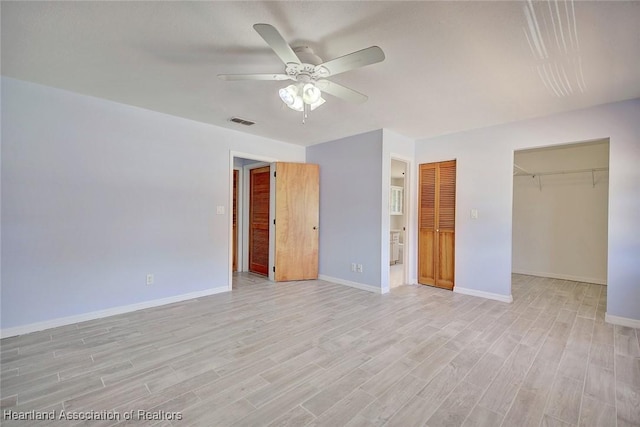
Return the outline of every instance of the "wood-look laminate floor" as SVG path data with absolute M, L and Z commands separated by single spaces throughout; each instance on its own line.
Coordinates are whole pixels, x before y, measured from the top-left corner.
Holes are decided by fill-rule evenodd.
M 255 275 L 238 275 L 232 292 L 1 340 L 1 401 L 4 425 L 126 425 L 126 421 L 61 421 L 37 423 L 6 420 L 7 411 L 66 411 L 72 414 L 123 414 L 141 410 L 148 417 L 171 417 L 177 411 L 182 419 L 130 421 L 134 425 L 183 426 L 317 426 L 618 426 L 640 426 L 640 361 L 639 330 L 605 324 L 606 287 L 596 285 L 514 275 L 512 305 L 423 286 L 401 286 L 382 296 L 322 281 L 270 283 Z

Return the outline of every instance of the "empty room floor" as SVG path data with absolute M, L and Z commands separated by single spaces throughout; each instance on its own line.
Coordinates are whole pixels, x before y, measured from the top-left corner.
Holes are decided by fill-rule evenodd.
M 401 286 L 382 296 L 322 281 L 271 283 L 255 275 L 238 275 L 232 292 L 1 340 L 1 401 L 3 413 L 34 410 L 105 415 L 107 410 L 124 425 L 123 413 L 142 411 L 146 421 L 134 425 L 183 426 L 265 426 L 270 425 L 387 426 L 625 426 L 640 425 L 640 354 L 638 330 L 604 323 L 606 290 L 604 286 L 514 275 L 512 305 L 423 286 Z M 2 425 L 114 425 L 118 421 L 32 422 L 2 420 Z

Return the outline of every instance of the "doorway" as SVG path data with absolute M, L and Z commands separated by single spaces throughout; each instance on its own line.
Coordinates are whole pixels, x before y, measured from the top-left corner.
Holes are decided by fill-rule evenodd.
M 252 169 L 267 167 L 277 159 L 252 155 L 230 151 L 229 202 L 231 209 L 229 217 L 230 232 L 229 237 L 229 287 L 231 291 L 235 273 L 249 273 L 249 226 L 250 173 Z M 234 258 L 236 261 L 237 269 L 234 269 Z M 237 186 L 234 191 L 234 180 Z M 237 181 L 234 177 L 237 173 Z
M 512 273 L 587 283 L 606 284 L 607 272 L 608 230 L 608 185 L 609 139 L 583 143 L 560 145 L 514 152 L 512 230 Z
M 390 223 L 389 250 L 390 257 L 389 278 L 389 284 L 391 288 L 399 286 L 406 283 L 406 256 L 407 252 L 406 239 L 407 212 L 406 205 L 406 181 L 408 165 L 406 161 L 391 158 L 389 196 L 389 219 Z
M 319 184 L 319 165 L 270 161 L 266 159 L 252 159 L 231 153 L 230 193 L 229 202 L 233 211 L 230 217 L 229 274 L 230 290 L 233 282 L 234 265 L 238 265 L 237 271 L 267 276 L 269 280 L 280 281 L 316 279 L 318 274 Z

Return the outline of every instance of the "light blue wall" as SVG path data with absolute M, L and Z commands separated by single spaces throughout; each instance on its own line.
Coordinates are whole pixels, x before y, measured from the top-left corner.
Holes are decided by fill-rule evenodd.
M 381 289 L 381 263 L 382 183 L 382 130 L 378 130 L 308 147 L 306 157 L 308 163 L 320 164 L 320 224 L 319 247 L 319 271 L 321 275 L 362 284 Z M 350 268 L 352 262 L 363 264 L 363 273 L 352 272 Z
M 607 296 L 608 300 L 607 315 L 640 321 L 640 199 L 640 98 L 556 115 L 416 141 L 416 163 L 423 163 L 457 159 L 456 230 L 456 286 L 503 296 L 510 295 L 511 285 L 513 172 L 513 156 L 514 150 L 610 138 Z M 476 220 L 470 219 L 470 209 L 477 209 L 480 217 Z
M 305 148 L 95 98 L 2 77 L 2 214 L 1 327 L 5 329 L 229 286 L 230 186 L 230 150 L 288 161 L 304 161 Z M 154 273 L 155 284 L 146 287 L 146 273 Z M 225 215 L 216 215 L 216 206 L 226 206 Z
M 294 162 L 305 161 L 305 148 L 137 108 L 2 77 L 1 325 L 3 329 L 229 286 L 229 249 L 230 151 Z M 421 141 L 417 141 L 410 181 L 411 200 L 416 200 L 416 164 L 457 158 L 458 176 L 456 246 L 456 286 L 502 295 L 510 294 L 511 248 L 512 168 L 513 150 L 610 137 L 610 168 L 608 264 L 608 315 L 640 320 L 640 167 L 640 99 Z M 381 129 L 306 148 L 306 161 L 320 165 L 320 274 L 383 291 L 388 266 L 384 265 L 388 242 L 388 167 L 391 153 L 413 158 L 414 141 Z M 364 273 L 350 272 L 350 262 L 364 264 Z M 468 214 L 471 208 L 479 209 L 480 219 L 471 221 Z M 155 274 L 154 286 L 144 285 L 146 273 Z M 417 216 L 412 205 L 410 224 L 415 229 Z M 216 206 L 226 206 L 226 215 L 216 215 Z M 415 259 L 411 259 L 410 277 L 415 275 Z

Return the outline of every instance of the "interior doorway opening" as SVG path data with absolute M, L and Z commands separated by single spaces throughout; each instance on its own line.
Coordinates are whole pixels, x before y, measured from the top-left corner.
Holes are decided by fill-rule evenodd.
M 560 283 L 566 281 L 606 285 L 608 240 L 609 139 L 545 147 L 514 152 L 512 230 L 512 273 L 516 282 L 522 275 L 555 279 Z M 514 299 L 518 296 L 514 291 Z
M 261 275 L 271 281 L 290 281 L 314 279 L 318 278 L 319 182 L 319 165 L 303 163 L 281 162 L 271 159 L 245 157 L 231 152 L 229 204 L 232 210 L 230 217 L 229 248 L 229 288 L 233 288 L 233 272 Z
M 392 158 L 391 160 L 389 194 L 389 219 L 390 223 L 389 250 L 390 255 L 389 259 L 390 263 L 389 272 L 389 287 L 393 288 L 401 285 L 407 283 L 407 275 L 406 271 L 407 261 L 407 218 L 408 214 L 407 207 L 407 180 L 408 162 Z
M 250 259 L 249 255 L 250 221 L 250 182 L 251 170 L 267 166 L 276 161 L 276 159 L 248 154 L 230 152 L 230 198 L 229 205 L 231 211 L 229 217 L 230 226 L 229 253 L 229 289 L 232 290 L 233 273 L 249 273 Z

